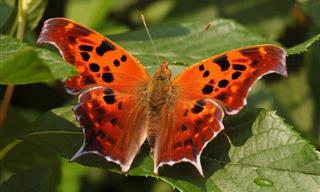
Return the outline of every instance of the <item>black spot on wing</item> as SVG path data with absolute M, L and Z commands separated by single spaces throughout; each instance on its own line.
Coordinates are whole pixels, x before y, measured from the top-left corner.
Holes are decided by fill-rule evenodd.
M 116 67 L 120 66 L 120 61 L 116 59 L 113 61 L 114 66 Z
M 127 61 L 127 57 L 124 55 L 122 55 L 120 59 L 122 62 L 126 62 Z
M 202 112 L 204 108 L 202 106 L 195 104 L 191 110 L 192 113 L 197 114 L 201 112 L 201 110 Z
M 79 48 L 81 51 L 88 51 L 89 52 L 93 50 L 93 47 L 88 45 L 80 45 Z
M 234 70 L 237 70 L 242 71 L 246 70 L 246 66 L 245 65 L 237 64 L 233 64 L 233 66 L 232 66 Z
M 103 97 L 104 101 L 108 104 L 112 104 L 115 103 L 116 100 L 114 95 L 106 95 Z
M 215 63 L 219 65 L 221 69 L 221 71 L 225 71 L 229 69 L 230 65 L 229 61 L 227 60 L 227 56 L 223 56 L 223 57 L 218 58 L 212 61 Z
M 105 52 L 110 51 L 115 49 L 116 48 L 112 45 L 104 41 L 102 41 L 102 43 L 97 47 L 96 48 L 96 52 L 99 56 L 103 56 Z
M 199 67 L 199 71 L 203 71 L 205 69 L 203 64 L 202 63 Z
M 221 89 L 222 88 L 226 87 L 229 83 L 229 81 L 224 79 L 224 80 L 219 81 L 218 85 Z
M 102 78 L 104 82 L 108 83 L 113 82 L 114 79 L 112 73 L 108 72 L 107 73 L 103 73 Z
M 203 74 L 203 78 L 207 77 L 211 74 L 210 73 L 207 69 Z
M 80 54 L 81 56 L 84 61 L 88 61 L 90 57 L 90 55 L 86 52 L 80 52 Z
M 233 73 L 232 74 L 232 79 L 234 80 L 238 79 L 241 75 L 242 73 L 238 71 L 237 71 Z
M 213 91 L 213 86 L 208 84 L 206 85 L 202 88 L 202 93 L 206 95 L 209 94 L 211 94 Z
M 89 69 L 93 72 L 98 72 L 100 70 L 100 66 L 98 64 L 94 63 L 90 63 L 89 65 Z

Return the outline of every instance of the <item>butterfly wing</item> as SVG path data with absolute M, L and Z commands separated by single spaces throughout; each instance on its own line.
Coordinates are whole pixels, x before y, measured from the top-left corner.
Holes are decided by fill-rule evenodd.
M 143 66 L 131 55 L 118 45 L 100 34 L 70 20 L 63 18 L 54 18 L 46 21 L 40 34 L 37 40 L 37 44 L 48 43 L 52 44 L 58 48 L 66 61 L 74 65 L 79 73 L 79 76 L 73 77 L 66 80 L 65 83 L 67 90 L 71 93 L 76 94 L 83 89 L 99 85 L 113 88 L 117 88 L 118 91 L 126 92 L 131 91 L 131 87 L 133 87 L 137 84 L 140 84 L 150 80 L 150 78 Z
M 162 114 L 166 114 L 163 115 L 159 125 L 159 130 L 154 149 L 153 148 L 154 160 L 154 171 L 157 175 L 159 167 L 166 164 L 171 165 L 181 162 L 188 162 L 193 164 L 197 169 L 199 173 L 203 176 L 203 172 L 201 166 L 200 158 L 202 151 L 209 141 L 211 141 L 223 128 L 222 120 L 224 115 L 222 108 L 210 99 L 187 100 L 181 99 L 177 99 L 172 107 L 170 104 L 163 108 Z
M 284 50 L 274 45 L 259 45 L 231 51 L 206 59 L 192 66 L 173 80 L 173 88 L 176 93 L 174 106 L 166 106 L 167 115 L 164 116 L 161 122 L 161 128 L 156 143 L 154 151 L 155 164 L 154 171 L 157 173 L 159 167 L 165 164 L 171 165 L 183 161 L 192 163 L 197 169 L 201 175 L 203 175 L 200 162 L 201 153 L 207 143 L 211 141 L 223 128 L 222 121 L 224 114 L 220 105 L 225 108 L 226 112 L 230 114 L 236 114 L 245 104 L 247 95 L 256 80 L 260 78 L 264 75 L 272 72 L 279 73 L 285 76 L 287 75 Z
M 208 98 L 213 99 L 221 104 L 226 110 L 227 114 L 234 114 L 240 111 L 242 107 L 246 104 L 246 98 L 255 81 L 264 75 L 270 73 L 278 73 L 284 76 L 287 76 L 286 62 L 286 52 L 281 48 L 274 45 L 259 45 L 231 51 L 206 59 L 190 67 L 186 71 L 175 78 L 173 82 L 179 89 L 181 96 L 191 100 L 201 98 Z
M 94 153 L 120 165 L 122 172 L 127 172 L 129 169 L 136 155 L 146 138 L 146 109 L 143 103 L 140 102 L 139 95 L 134 95 L 122 94 L 108 87 L 94 87 L 83 92 L 79 97 L 79 103 L 73 108 L 78 120 L 83 128 L 84 136 L 84 141 L 82 146 L 80 149 L 72 159 L 73 160 L 86 153 Z
M 61 18 L 54 18 L 46 21 L 37 41 L 38 44 L 45 43 L 50 43 L 56 46 L 67 61 L 75 66 L 80 75 L 68 79 L 64 82 L 67 90 L 72 94 L 76 94 L 83 90 L 79 97 L 79 104 L 73 109 L 83 129 L 84 135 L 84 143 L 72 160 L 86 153 L 95 153 L 103 157 L 120 165 L 123 172 L 127 172 L 133 160 L 146 138 L 145 116 L 145 101 L 147 84 L 150 78 L 144 68 L 137 60 L 118 45 L 98 33 L 67 19 Z

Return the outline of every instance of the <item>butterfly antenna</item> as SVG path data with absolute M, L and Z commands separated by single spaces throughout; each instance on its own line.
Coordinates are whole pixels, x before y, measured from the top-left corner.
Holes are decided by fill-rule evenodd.
M 147 25 L 146 22 L 145 18 L 143 14 L 141 14 L 141 19 L 145 28 L 147 33 L 152 45 L 154 53 L 155 53 L 159 64 L 160 64 L 159 52 L 158 51 L 156 48 L 155 44 L 152 38 Z

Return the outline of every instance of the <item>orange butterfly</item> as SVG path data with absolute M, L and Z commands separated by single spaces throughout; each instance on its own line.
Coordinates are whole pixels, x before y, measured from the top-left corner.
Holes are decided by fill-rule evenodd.
M 154 173 L 158 173 L 159 167 L 166 164 L 171 165 L 181 162 L 189 162 L 195 166 L 200 174 L 203 175 L 200 159 L 201 154 L 204 148 L 218 133 L 224 129 L 222 122 L 225 110 L 227 114 L 236 114 L 246 103 L 246 98 L 254 82 L 265 74 L 275 72 L 287 77 L 286 62 L 286 52 L 281 48 L 274 45 L 258 45 L 230 51 L 203 60 L 191 66 L 171 81 L 171 72 L 168 68 L 168 63 L 164 62 L 151 78 L 138 60 L 118 45 L 100 34 L 70 20 L 62 18 L 54 18 L 46 21 L 36 43 L 51 43 L 57 47 L 67 62 L 75 65 L 80 75 L 68 79 L 64 82 L 67 90 L 74 95 L 82 91 L 79 97 L 79 103 L 74 107 L 74 111 L 83 129 L 84 135 L 84 142 L 82 146 L 72 159 L 73 160 L 86 153 L 94 153 L 103 157 L 107 160 L 119 164 L 123 173 L 128 171 L 141 146 L 147 139 L 152 151 L 154 162 Z

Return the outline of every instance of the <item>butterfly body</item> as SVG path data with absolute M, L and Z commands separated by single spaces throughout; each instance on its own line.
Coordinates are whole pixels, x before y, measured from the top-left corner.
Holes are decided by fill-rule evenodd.
M 162 127 L 159 127 L 161 119 L 161 116 L 164 116 L 166 112 L 164 109 L 167 105 L 168 108 L 171 104 L 172 106 L 174 96 L 172 84 L 171 79 L 171 72 L 168 68 L 168 63 L 164 61 L 160 68 L 155 72 L 154 76 L 148 85 L 147 98 L 147 127 L 148 141 L 151 148 L 153 149 L 154 147 L 158 131 Z
M 36 43 L 50 43 L 56 46 L 67 61 L 75 66 L 79 73 L 78 76 L 68 78 L 64 83 L 69 93 L 76 94 L 80 92 L 78 104 L 73 108 L 84 134 L 84 143 L 71 160 L 74 160 L 83 155 L 89 153 L 97 154 L 109 161 L 119 164 L 123 173 L 128 171 L 142 144 L 147 140 L 151 148 L 154 162 L 154 173 L 158 173 L 159 167 L 184 162 L 188 162 L 195 166 L 200 174 L 203 175 L 200 159 L 201 154 L 206 145 L 220 132 L 224 129 L 222 122 L 224 111 L 228 114 L 236 114 L 246 103 L 246 97 L 256 80 L 269 73 L 277 73 L 287 76 L 285 58 L 286 54 L 283 49 L 275 45 L 256 45 L 229 51 L 221 54 L 212 56 L 191 66 L 171 81 L 171 72 L 168 68 L 168 62 L 164 62 L 151 78 L 139 61 L 117 44 L 98 33 L 72 21 L 62 18 L 54 18 L 46 21 Z

